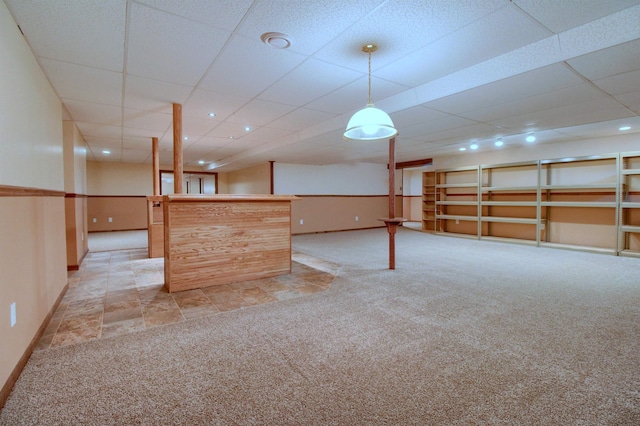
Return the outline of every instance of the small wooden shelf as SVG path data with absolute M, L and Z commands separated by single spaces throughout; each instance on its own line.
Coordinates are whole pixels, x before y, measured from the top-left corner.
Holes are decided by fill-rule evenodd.
M 618 203 L 612 202 L 576 202 L 554 201 L 543 201 L 539 204 L 544 207 L 559 207 L 594 208 L 616 208 Z
M 496 217 L 494 216 L 490 217 L 481 217 L 481 221 L 486 222 L 507 223 L 522 224 L 537 225 L 538 221 L 537 218 L 528 218 L 506 217 Z
M 537 201 L 485 201 L 481 201 L 482 206 L 503 206 L 526 207 L 537 207 Z
M 501 187 L 493 186 L 489 187 L 485 186 L 481 188 L 481 192 L 537 192 L 537 186 L 507 186 Z
M 436 201 L 435 204 L 438 205 L 442 205 L 461 206 L 476 206 L 478 205 L 478 201 Z
M 437 219 L 450 220 L 471 221 L 478 221 L 478 217 L 476 216 L 456 215 L 438 215 L 437 213 L 436 217 Z

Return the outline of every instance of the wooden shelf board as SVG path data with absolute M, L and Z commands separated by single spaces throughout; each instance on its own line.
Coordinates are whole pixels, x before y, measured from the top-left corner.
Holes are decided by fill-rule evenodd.
M 475 234 L 465 234 L 449 232 L 437 231 L 436 230 L 435 234 L 438 235 L 448 236 L 453 237 L 471 239 L 478 239 L 477 235 Z
M 623 225 L 619 227 L 622 232 L 636 233 L 640 233 L 640 226 L 626 225 Z
M 513 238 L 500 237 L 488 236 L 481 236 L 481 240 L 493 241 L 498 242 L 512 243 L 519 244 L 536 246 L 538 241 L 534 240 L 529 240 Z
M 483 216 L 480 221 L 487 222 L 512 223 L 536 225 L 538 222 L 536 218 L 527 218 L 505 217 L 495 217 Z
M 461 206 L 476 206 L 478 205 L 478 201 L 436 201 L 435 205 L 442 205 Z
M 623 169 L 622 172 L 623 175 L 636 175 L 640 174 L 640 169 Z
M 476 216 L 451 215 L 436 215 L 436 220 L 453 220 L 474 221 L 478 221 L 478 217 Z
M 640 202 L 622 202 L 621 205 L 622 208 L 628 208 L 633 209 L 640 208 Z
M 640 258 L 640 252 L 626 249 L 619 252 L 619 255 L 625 257 L 629 257 Z
M 537 201 L 528 201 L 530 202 L 524 201 L 482 201 L 482 206 L 503 206 L 526 207 L 537 207 Z
M 436 185 L 436 189 L 443 188 L 477 188 L 479 184 L 475 183 L 458 183 L 454 184 L 438 184 Z
M 599 208 L 616 208 L 616 202 L 574 202 L 552 201 L 544 201 L 540 203 L 542 207 L 576 207 Z
M 520 191 L 537 192 L 537 186 L 515 186 L 511 187 L 482 187 L 482 192 L 488 192 L 509 191 Z
M 578 184 L 572 185 L 542 185 L 539 187 L 543 190 L 557 190 L 580 189 L 610 189 L 614 192 L 617 188 L 617 183 L 605 183 L 603 184 L 586 184 L 582 185 Z
M 589 246 L 576 245 L 556 243 L 546 242 L 541 242 L 540 245 L 542 247 L 562 249 L 595 253 L 606 254 L 610 254 L 615 255 L 616 251 L 615 249 L 595 247 Z

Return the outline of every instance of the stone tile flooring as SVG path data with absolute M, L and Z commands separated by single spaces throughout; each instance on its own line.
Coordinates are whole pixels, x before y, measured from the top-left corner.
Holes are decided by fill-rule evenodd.
M 79 270 L 69 273 L 69 287 L 36 348 L 40 350 L 139 331 L 153 327 L 236 309 L 298 297 L 323 291 L 330 287 L 339 269 L 339 265 L 294 252 L 292 273 L 276 277 L 173 293 L 168 293 L 164 286 L 164 259 L 149 259 L 145 248 L 126 250 L 88 253 Z

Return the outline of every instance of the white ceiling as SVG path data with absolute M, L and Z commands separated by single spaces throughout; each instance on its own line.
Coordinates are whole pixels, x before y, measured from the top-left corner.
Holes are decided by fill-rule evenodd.
M 75 121 L 89 147 L 89 160 L 151 163 L 151 137 L 160 137 L 161 163 L 172 164 L 172 103 L 183 104 L 184 164 L 206 163 L 204 168 L 228 171 L 270 161 L 315 164 L 325 164 L 357 161 L 387 163 L 388 155 L 384 142 L 347 142 L 341 137 L 349 117 L 367 102 L 367 55 L 359 49 L 369 41 L 380 45 L 372 57 L 372 95 L 376 106 L 389 112 L 398 130 L 397 161 L 408 161 L 455 153 L 475 141 L 481 150 L 496 149 L 492 141 L 501 136 L 507 147 L 524 144 L 524 135 L 535 130 L 539 143 L 619 134 L 619 126 L 632 125 L 630 132 L 640 132 L 640 0 L 86 0 L 4 0 L 64 105 L 66 118 Z M 261 34 L 272 31 L 289 34 L 293 45 L 287 50 L 276 50 L 260 42 Z

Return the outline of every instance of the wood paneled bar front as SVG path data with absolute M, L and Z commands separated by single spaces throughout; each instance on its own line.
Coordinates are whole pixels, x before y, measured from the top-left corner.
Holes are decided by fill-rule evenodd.
M 298 197 L 281 195 L 186 195 L 176 194 L 163 196 L 164 226 L 164 258 L 165 286 L 169 293 L 291 273 L 291 201 Z

